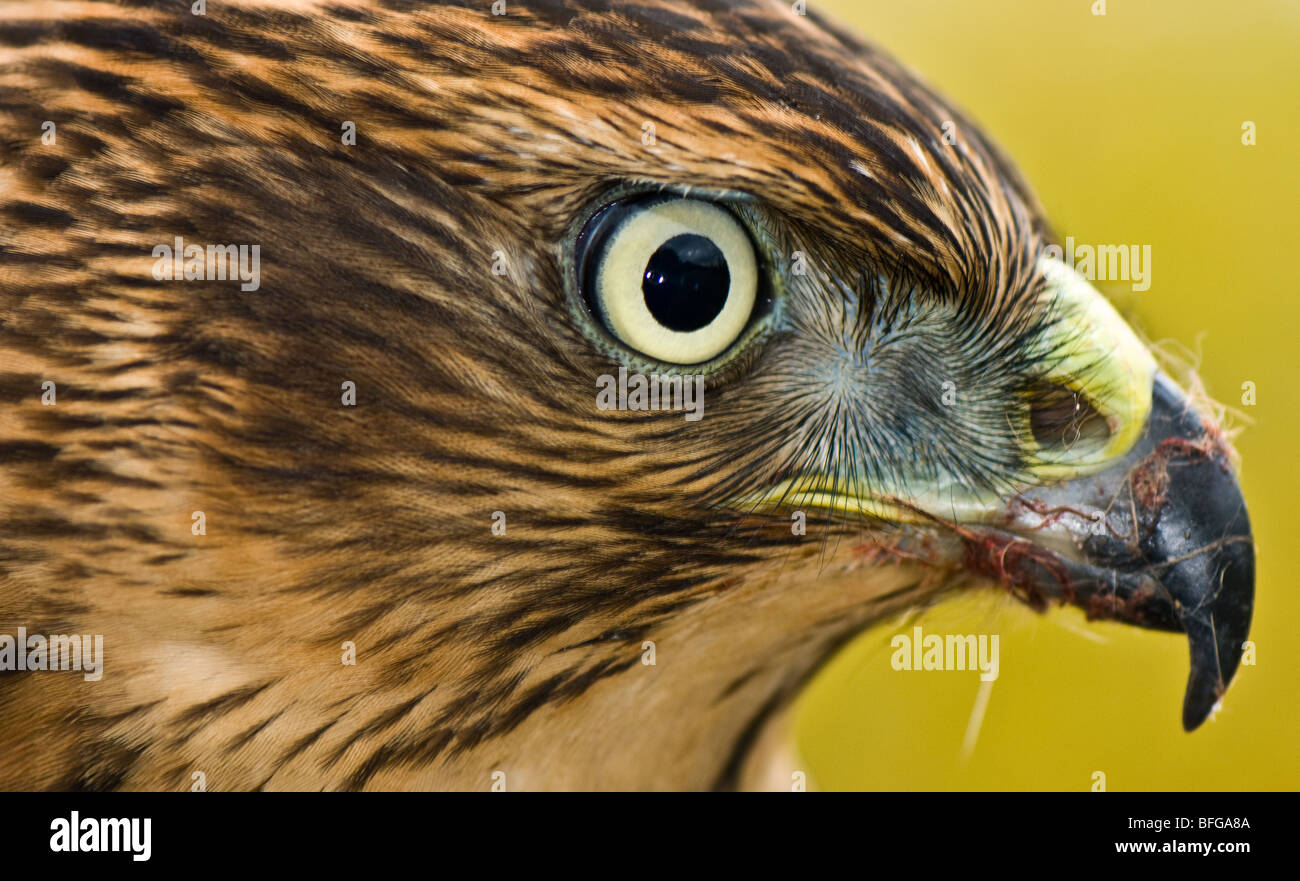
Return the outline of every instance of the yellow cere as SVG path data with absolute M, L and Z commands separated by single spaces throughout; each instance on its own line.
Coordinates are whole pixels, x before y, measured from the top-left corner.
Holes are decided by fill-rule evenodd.
M 1085 396 L 1106 420 L 1111 434 L 1104 445 L 1090 448 L 1082 445 L 1072 449 L 1048 450 L 1037 445 L 1028 431 L 1023 442 L 1033 450 L 1036 463 L 1031 472 L 1040 481 L 1062 480 L 1102 470 L 1132 447 L 1143 430 L 1149 412 L 1156 364 L 1152 355 L 1110 303 L 1074 269 L 1057 259 L 1044 257 L 1039 262 L 1040 272 L 1050 281 L 1046 295 L 1061 318 L 1052 329 L 1059 339 L 1044 340 L 1044 346 L 1054 359 L 1054 367 L 1048 378 Z

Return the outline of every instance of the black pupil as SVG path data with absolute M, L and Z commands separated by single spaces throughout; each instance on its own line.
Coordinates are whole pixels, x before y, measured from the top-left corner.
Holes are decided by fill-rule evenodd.
M 645 269 L 642 288 L 646 305 L 657 321 L 674 331 L 685 332 L 697 330 L 711 323 L 723 309 L 729 290 L 730 276 L 725 257 L 719 248 L 708 238 L 694 234 L 681 234 L 670 239 L 658 248 L 650 258 Z

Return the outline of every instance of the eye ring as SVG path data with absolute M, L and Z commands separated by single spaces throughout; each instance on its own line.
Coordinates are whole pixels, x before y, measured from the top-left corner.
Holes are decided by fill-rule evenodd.
M 575 257 L 578 288 L 591 314 L 615 340 L 638 354 L 661 363 L 685 365 L 705 363 L 722 354 L 744 336 L 759 303 L 760 267 L 758 254 L 749 234 L 731 211 L 712 201 L 680 195 L 613 202 L 592 216 L 578 236 Z

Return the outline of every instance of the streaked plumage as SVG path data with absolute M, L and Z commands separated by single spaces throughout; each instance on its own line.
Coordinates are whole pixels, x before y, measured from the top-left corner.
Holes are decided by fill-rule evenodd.
M 891 60 L 815 15 L 795 16 L 786 2 L 529 2 L 494 17 L 487 4 L 212 4 L 202 17 L 175 3 L 9 10 L 0 26 L 0 401 L 0 622 L 39 632 L 103 632 L 108 656 L 101 683 L 57 673 L 0 678 L 0 783 L 10 787 L 186 789 L 200 770 L 211 788 L 488 788 L 501 769 L 513 788 L 695 788 L 731 785 L 747 741 L 836 646 L 869 624 L 997 573 L 937 547 L 952 531 L 929 522 L 889 523 L 834 509 L 810 514 L 808 536 L 792 535 L 789 514 L 727 505 L 814 469 L 842 482 L 897 487 L 919 469 L 979 491 L 1011 493 L 1033 463 L 1005 426 L 1025 412 L 1054 360 L 1034 345 L 1052 322 L 1037 261 L 1049 239 L 1041 212 L 1014 171 L 966 120 Z M 676 413 L 598 412 L 592 379 L 611 370 L 657 366 L 594 339 L 570 301 L 567 252 L 578 220 L 615 187 L 753 196 L 735 209 L 781 259 L 803 251 L 813 272 L 784 279 L 772 330 L 709 374 L 706 417 L 692 427 Z M 261 245 L 261 289 L 240 292 L 237 282 L 156 282 L 151 249 L 174 240 Z M 941 379 L 963 390 L 953 408 L 936 403 Z M 340 404 L 342 382 L 356 383 L 356 407 Z M 340 664 L 343 642 L 356 643 L 358 665 Z M 43 382 L 57 383 L 57 406 L 41 404 Z M 206 536 L 191 533 L 192 511 L 206 513 Z M 54 145 L 40 139 L 44 120 L 58 126 Z M 642 664 L 644 641 L 655 642 L 656 665 Z

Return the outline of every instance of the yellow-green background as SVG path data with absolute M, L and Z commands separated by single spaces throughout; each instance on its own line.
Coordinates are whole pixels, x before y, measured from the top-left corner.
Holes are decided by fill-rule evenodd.
M 1056 609 L 1041 618 L 991 590 L 954 600 L 919 619 L 927 631 L 1001 634 L 1001 665 L 975 752 L 963 762 L 961 745 L 979 683 L 974 672 L 893 672 L 888 638 L 900 629 L 894 621 L 863 635 L 822 671 L 796 709 L 797 742 L 805 764 L 822 789 L 1090 789 L 1094 770 L 1106 773 L 1108 790 L 1300 789 L 1300 589 L 1300 544 L 1295 515 L 1300 493 L 1297 345 L 1300 287 L 1300 0 L 1108 0 L 1105 17 L 1091 15 L 1089 0 L 809 0 L 896 56 L 966 111 L 1014 158 L 1041 199 L 1059 233 L 1082 243 L 1151 244 L 1152 286 L 1143 294 L 1124 283 L 1100 285 L 1148 338 L 1193 349 L 1209 393 L 1251 419 L 1236 441 L 1259 554 L 1253 635 L 1258 665 L 1241 668 L 1218 717 L 1191 735 L 1181 731 L 1180 714 L 1189 658 L 1183 637 L 1088 621 L 1074 609 Z M 1256 383 L 1257 405 L 1241 407 L 1241 385 Z M 1245 119 L 1257 123 L 1257 145 L 1240 143 Z

